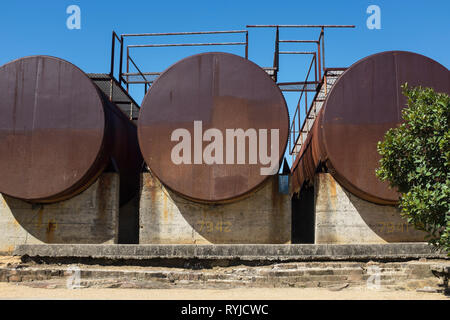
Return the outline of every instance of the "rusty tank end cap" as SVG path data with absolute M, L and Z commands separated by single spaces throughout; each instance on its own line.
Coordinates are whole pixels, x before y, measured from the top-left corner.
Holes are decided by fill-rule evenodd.
M 378 162 L 380 158 L 376 148 L 376 143 L 382 140 L 386 131 L 402 122 L 401 111 L 406 104 L 406 99 L 402 95 L 400 85 L 406 82 L 411 86 L 421 85 L 425 87 L 431 87 L 440 92 L 450 93 L 450 74 L 448 69 L 439 63 L 423 55 L 407 51 L 386 51 L 368 56 L 358 61 L 348 68 L 337 80 L 327 97 L 322 108 L 323 112 L 320 133 L 317 140 L 323 153 L 321 157 L 328 160 L 336 171 L 335 178 L 351 192 L 368 201 L 383 204 L 396 204 L 399 194 L 388 187 L 388 183 L 382 183 L 375 175 L 375 169 L 379 166 Z
M 2 115 L 0 122 L 0 192 L 12 197 L 34 202 L 51 202 L 77 192 L 99 172 L 99 160 L 103 146 L 105 126 L 105 116 L 99 90 L 82 71 L 71 63 L 57 57 L 36 55 L 17 59 L 0 67 L 0 108 Z
M 138 137 L 143 156 L 152 173 L 168 188 L 192 200 L 203 202 L 221 202 L 235 199 L 254 190 L 270 176 L 260 176 L 260 165 L 249 165 L 247 153 L 245 164 L 239 165 L 221 165 L 191 164 L 175 165 L 171 160 L 171 150 L 177 143 L 170 140 L 172 132 L 179 128 L 187 129 L 194 138 L 194 121 L 202 121 L 202 133 L 211 128 L 218 128 L 222 133 L 225 142 L 225 129 L 272 129 L 279 129 L 279 156 L 276 162 L 281 162 L 288 140 L 289 119 L 287 106 L 283 94 L 266 72 L 254 63 L 236 55 L 220 52 L 208 52 L 194 55 L 180 60 L 167 69 L 158 77 L 144 98 L 138 123 Z M 209 142 L 202 141 L 203 150 Z

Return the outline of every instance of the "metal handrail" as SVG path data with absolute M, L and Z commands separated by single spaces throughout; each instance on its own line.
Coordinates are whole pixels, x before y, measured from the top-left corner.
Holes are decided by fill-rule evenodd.
M 249 31 L 245 30 L 227 30 L 223 31 L 208 31 L 188 32 L 179 32 L 159 33 L 149 33 L 129 34 L 123 34 L 120 36 L 124 37 L 153 36 L 161 36 L 182 35 L 195 35 L 216 34 L 225 34 L 242 33 L 246 33 Z
M 310 114 L 314 104 L 316 102 L 317 96 L 320 92 L 321 88 L 325 85 L 326 86 L 328 85 L 327 78 L 328 78 L 327 73 L 330 71 L 344 71 L 348 68 L 344 68 L 340 67 L 342 68 L 326 68 L 323 78 L 322 78 L 318 87 L 315 95 L 311 102 L 310 107 L 306 109 L 305 118 L 303 122 L 298 136 L 295 139 L 295 131 L 294 134 L 294 145 L 291 149 L 291 145 L 290 148 L 290 153 L 293 157 L 294 155 L 294 149 L 297 145 L 302 132 L 304 132 L 304 128 L 306 124 L 307 119 L 310 119 Z M 296 114 L 299 109 L 299 104 L 301 99 L 300 97 L 296 110 L 294 114 L 293 122 L 290 128 L 295 127 L 294 119 Z
M 245 27 L 250 28 L 355 28 L 355 25 L 248 25 Z
M 119 82 L 122 83 L 122 82 L 126 83 L 126 90 L 129 91 L 129 84 L 144 84 L 145 94 L 147 91 L 147 87 L 151 85 L 154 82 L 146 78 L 144 74 L 150 74 L 141 71 L 130 55 L 130 49 L 135 48 L 168 47 L 206 46 L 240 45 L 245 46 L 245 58 L 248 59 L 248 30 L 227 30 L 223 31 L 209 31 L 187 32 L 177 32 L 155 33 L 145 33 L 121 34 L 120 39 L 113 30 L 113 48 L 115 45 L 116 38 L 121 44 L 120 66 L 119 77 Z M 213 35 L 216 34 L 245 34 L 245 42 L 220 42 L 198 43 L 171 43 L 149 44 L 138 44 L 126 46 L 127 52 L 126 62 L 127 68 L 126 73 L 122 72 L 124 49 L 124 38 L 133 37 L 143 37 L 166 36 L 204 35 Z M 143 80 L 141 81 L 130 81 L 129 77 L 132 75 L 140 75 Z M 138 72 L 134 74 L 130 72 L 130 60 L 133 67 L 134 66 Z M 113 74 L 113 66 L 110 74 Z M 114 63 L 112 60 L 112 67 Z M 155 72 L 154 74 L 161 74 Z
M 304 127 L 306 121 L 305 121 L 304 121 L 302 126 L 301 124 L 300 103 L 302 99 L 304 93 L 305 93 L 305 97 L 307 96 L 306 90 L 305 90 L 312 67 L 315 62 L 316 58 L 315 54 L 311 61 L 307 74 L 305 78 L 304 84 L 293 116 L 292 121 L 290 128 L 290 131 L 292 135 L 292 139 L 289 139 L 290 143 L 289 150 L 290 154 L 292 155 L 295 147 L 296 147 L 298 138 L 300 137 Z M 299 135 L 298 135 L 296 139 L 295 133 L 296 135 L 295 126 L 296 118 L 297 114 L 298 116 Z M 308 108 L 307 107 L 307 99 L 305 98 L 305 105 L 306 107 L 305 120 L 307 119 Z M 317 92 L 320 85 L 316 87 L 316 92 Z M 291 144 L 291 140 L 294 145 L 292 148 Z M 321 79 L 322 83 L 323 79 Z M 316 82 L 317 84 L 317 79 Z
M 127 88 L 127 92 L 129 92 L 129 74 L 129 64 L 128 62 L 131 61 L 131 62 L 138 72 L 142 77 L 145 82 L 147 79 L 138 67 L 134 61 L 131 57 L 129 53 L 129 49 L 127 48 L 127 79 L 126 84 Z M 145 89 L 144 88 L 145 95 L 147 92 L 147 82 L 144 83 Z
M 313 56 L 303 84 L 298 102 L 293 115 L 292 122 L 289 129 L 290 133 L 289 146 L 289 152 L 293 157 L 298 145 L 298 139 L 302 140 L 304 130 L 307 123 L 316 98 L 324 82 L 326 86 L 326 75 L 327 69 L 325 65 L 325 28 L 355 28 L 355 25 L 247 25 L 247 28 L 276 28 L 274 62 L 274 66 L 278 71 L 279 54 L 312 54 Z M 305 39 L 291 39 L 279 40 L 279 28 L 320 28 L 320 33 L 317 40 Z M 312 43 L 317 45 L 316 51 L 279 51 L 279 43 Z M 308 92 L 312 91 L 307 88 L 308 83 L 315 83 L 316 85 L 315 90 L 316 92 L 313 100 L 309 107 L 308 102 Z M 305 101 L 305 119 L 302 121 L 301 117 L 300 106 L 303 96 Z M 309 81 L 308 82 L 313 64 L 315 65 L 315 82 Z M 297 133 L 296 126 L 297 121 L 298 123 L 298 131 Z
M 273 67 L 263 69 L 274 71 L 273 79 L 277 82 L 277 75 L 279 68 L 279 59 L 280 55 L 294 54 L 310 54 L 313 56 L 304 81 L 280 83 L 277 85 L 286 85 L 293 84 L 302 86 L 298 89 L 287 89 L 287 91 L 300 91 L 300 95 L 290 127 L 289 151 L 292 156 L 299 141 L 303 136 L 303 132 L 313 106 L 314 101 L 308 106 L 308 92 L 316 91 L 316 98 L 320 89 L 326 81 L 326 70 L 332 70 L 325 67 L 325 28 L 355 28 L 355 25 L 247 25 L 246 28 L 276 28 L 276 32 L 274 54 L 274 60 Z M 249 45 L 248 30 L 203 31 L 193 32 L 140 33 L 138 34 L 121 34 L 120 37 L 113 31 L 112 38 L 111 77 L 114 78 L 114 73 L 115 51 L 116 41 L 120 42 L 120 57 L 119 84 L 126 83 L 128 93 L 130 84 L 144 84 L 146 93 L 147 87 L 153 83 L 154 79 L 146 77 L 146 75 L 159 75 L 159 72 L 142 72 L 130 55 L 130 49 L 134 48 L 203 46 L 226 45 L 245 45 L 245 58 L 248 59 L 248 49 Z M 177 36 L 194 35 L 212 35 L 215 34 L 245 34 L 245 42 L 217 42 L 195 43 L 165 43 L 127 45 L 127 70 L 125 74 L 122 70 L 124 53 L 125 38 L 132 37 Z M 280 39 L 279 33 L 280 28 L 320 28 L 320 33 L 317 40 L 311 39 Z M 314 44 L 316 47 L 316 51 L 279 51 L 280 43 Z M 300 109 L 302 99 L 305 99 L 305 118 L 303 122 L 302 120 Z M 130 76 L 140 76 L 143 80 L 130 81 Z M 315 81 L 309 81 L 312 73 L 313 64 L 315 73 Z M 135 73 L 130 72 L 130 63 L 138 71 Z M 296 130 L 296 123 L 298 123 L 298 133 Z M 314 84 L 314 88 L 310 87 Z
M 188 46 L 205 46 L 224 45 L 246 45 L 246 42 L 225 42 L 223 43 L 193 43 L 173 44 L 156 44 L 136 45 L 132 45 L 126 46 L 129 48 L 148 47 L 169 47 Z
M 128 46 L 129 48 L 142 47 L 163 47 L 196 46 L 201 46 L 224 45 L 245 45 L 245 58 L 248 59 L 248 30 L 226 30 L 222 31 L 209 31 L 187 32 L 179 32 L 157 33 L 151 33 L 129 34 L 122 34 L 121 37 L 137 37 L 160 36 L 167 36 L 190 35 L 201 35 L 224 34 L 246 34 L 246 42 L 229 42 L 221 43 L 223 42 L 211 43 L 196 43 L 174 44 L 160 44 L 138 45 L 132 45 Z
M 114 78 L 114 74 L 115 56 L 115 47 L 116 39 L 120 42 L 122 47 L 123 42 L 115 32 L 116 31 L 112 31 L 112 44 L 111 59 L 110 74 L 111 78 Z M 120 79 L 120 75 L 119 73 L 119 77 Z
M 279 54 L 316 54 L 316 52 L 306 51 L 279 51 Z
M 280 43 L 317 43 L 320 41 L 316 40 L 279 40 Z
M 125 72 L 127 73 L 123 73 L 123 76 L 127 78 L 126 82 L 127 82 L 130 84 L 149 84 L 155 82 L 147 79 L 147 76 L 158 76 L 162 73 L 158 72 Z M 138 76 L 143 76 L 141 75 L 145 76 L 145 80 L 140 81 L 138 80 L 129 80 L 129 77 Z

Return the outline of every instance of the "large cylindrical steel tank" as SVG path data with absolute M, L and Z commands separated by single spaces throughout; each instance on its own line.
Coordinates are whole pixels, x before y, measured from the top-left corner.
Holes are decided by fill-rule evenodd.
M 289 115 L 283 95 L 272 79 L 257 65 L 241 57 L 232 54 L 213 52 L 191 56 L 176 63 L 163 72 L 154 83 L 144 99 L 138 122 L 138 137 L 143 157 L 151 171 L 164 184 L 172 190 L 190 199 L 203 202 L 217 202 L 235 199 L 252 191 L 262 184 L 269 177 L 260 171 L 268 166 L 262 160 L 261 153 L 267 155 L 276 155 L 277 167 L 283 157 L 288 138 Z M 245 159 L 237 158 L 240 151 L 227 142 L 227 130 L 238 130 L 251 136 L 245 138 Z M 188 146 L 180 155 L 186 157 L 183 163 L 175 162 L 172 156 L 175 148 L 182 140 L 177 133 L 177 128 L 191 137 Z M 218 146 L 212 154 L 215 158 L 215 162 L 208 162 L 203 155 L 209 151 L 208 147 L 213 141 L 222 144 L 222 149 Z M 260 144 L 265 141 L 268 145 L 268 153 Z M 183 154 L 185 150 L 189 155 Z
M 139 173 L 143 162 L 137 142 L 136 126 L 113 104 L 87 76 L 84 72 L 69 62 L 51 56 L 32 56 L 19 59 L 2 66 L 0 70 L 0 192 L 10 196 L 31 202 L 44 203 L 56 202 L 70 198 L 84 190 L 99 176 L 109 163 L 120 172 L 121 192 L 120 198 L 122 204 L 128 201 L 138 190 Z
M 439 92 L 450 94 L 450 74 L 448 69 L 432 59 L 416 53 L 401 51 L 390 51 L 371 55 L 355 63 L 342 74 L 329 93 L 302 148 L 292 168 L 294 189 L 298 191 L 306 180 L 312 181 L 316 171 L 322 165 L 348 190 L 362 199 L 381 204 L 395 204 L 398 200 L 398 192 L 389 188 L 387 182 L 381 182 L 374 174 L 379 165 L 380 156 L 377 151 L 377 142 L 382 140 L 387 130 L 400 124 L 402 120 L 401 110 L 406 106 L 406 99 L 402 93 L 401 85 L 430 87 Z

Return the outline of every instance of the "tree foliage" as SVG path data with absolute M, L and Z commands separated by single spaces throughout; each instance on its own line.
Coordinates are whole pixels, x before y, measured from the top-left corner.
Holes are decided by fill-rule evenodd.
M 450 255 L 450 127 L 450 97 L 446 94 L 436 92 L 432 89 L 419 87 L 409 88 L 406 83 L 402 88 L 408 104 L 402 111 L 404 122 L 397 127 L 389 130 L 385 135 L 384 140 L 378 143 L 378 151 L 381 155 L 380 166 L 376 171 L 377 176 L 383 181 L 388 181 L 391 187 L 396 188 L 401 194 L 399 201 L 402 216 L 417 229 L 425 231 L 428 235 L 429 242 L 440 248 L 444 249 Z

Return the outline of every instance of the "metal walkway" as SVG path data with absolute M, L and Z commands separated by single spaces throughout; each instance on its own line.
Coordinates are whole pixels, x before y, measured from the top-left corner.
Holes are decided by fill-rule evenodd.
M 136 123 L 139 115 L 140 107 L 130 95 L 126 91 L 119 83 L 116 79 L 111 77 L 110 74 L 96 73 L 89 73 L 88 76 L 111 101 L 118 106 L 123 113 L 131 120 Z

